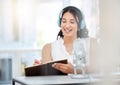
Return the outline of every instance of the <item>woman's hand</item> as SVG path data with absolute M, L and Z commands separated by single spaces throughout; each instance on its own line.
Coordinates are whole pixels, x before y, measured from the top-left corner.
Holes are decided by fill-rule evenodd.
M 69 74 L 67 73 L 73 74 L 74 72 L 73 65 L 71 63 L 65 64 L 59 63 L 55 63 L 51 66 L 54 67 L 56 69 L 60 70 L 61 72 L 65 73 Z
M 34 65 L 38 65 L 42 64 L 42 61 L 40 60 L 35 59 L 34 62 L 33 66 Z

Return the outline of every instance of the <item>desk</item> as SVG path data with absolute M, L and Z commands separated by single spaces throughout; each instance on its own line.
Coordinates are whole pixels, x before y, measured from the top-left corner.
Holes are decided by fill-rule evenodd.
M 17 83 L 24 85 L 84 85 L 89 84 L 90 85 L 92 82 L 92 84 L 96 82 L 98 80 L 94 79 L 87 78 L 85 79 L 72 79 L 71 76 L 40 76 L 38 77 L 19 77 L 13 78 L 12 83 L 12 85 L 16 85 L 14 84 Z

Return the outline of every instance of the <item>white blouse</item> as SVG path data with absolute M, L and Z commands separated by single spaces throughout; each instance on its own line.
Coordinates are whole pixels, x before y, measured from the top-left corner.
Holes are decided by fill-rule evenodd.
M 52 55 L 51 53 L 53 61 L 65 59 L 67 59 L 69 63 L 70 61 L 73 65 L 73 55 L 68 53 L 66 50 L 63 39 L 61 37 L 60 39 L 55 41 L 56 42 L 53 42 L 51 47 L 52 51 L 51 49 L 52 53 L 51 51 Z M 89 40 L 91 39 L 87 38 L 82 38 L 84 39 L 81 39 L 82 44 L 83 43 L 85 51 L 86 51 L 86 61 L 88 65 L 89 63 Z

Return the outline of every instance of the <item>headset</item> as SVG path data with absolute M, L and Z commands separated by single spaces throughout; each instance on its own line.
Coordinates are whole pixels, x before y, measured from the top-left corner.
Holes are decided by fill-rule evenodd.
M 60 12 L 58 20 L 58 26 L 61 27 L 61 23 L 63 14 L 68 11 L 73 11 L 71 13 L 76 17 L 78 25 L 79 28 L 80 26 L 80 29 L 84 29 L 86 25 L 85 22 L 84 17 L 81 11 L 77 8 L 73 6 L 69 6 L 65 8 Z M 81 21 L 80 19 L 81 17 Z

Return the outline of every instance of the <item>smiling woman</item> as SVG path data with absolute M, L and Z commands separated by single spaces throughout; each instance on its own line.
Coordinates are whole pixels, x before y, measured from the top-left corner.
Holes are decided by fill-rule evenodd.
M 64 8 L 63 8 L 61 12 L 60 13 L 61 16 L 59 18 L 59 25 L 61 28 L 59 34 L 58 32 L 58 37 L 59 37 L 56 41 L 49 43 L 44 46 L 42 50 L 42 63 L 46 63 L 46 62 L 59 60 L 66 59 L 68 60 L 68 64 L 59 64 L 61 63 L 53 65 L 55 69 L 57 69 L 64 73 L 71 74 L 75 73 L 74 72 L 73 65 L 73 43 L 75 39 L 80 38 L 81 42 L 84 44 L 84 48 L 86 49 L 85 51 L 88 51 L 89 47 L 87 47 L 89 42 L 86 42 L 89 40 L 88 35 L 88 31 L 87 31 L 85 23 L 84 22 L 84 26 L 82 29 L 81 25 L 82 21 L 84 18 L 81 11 L 76 7 L 72 6 L 68 6 Z M 86 32 L 82 31 L 85 30 Z M 88 54 L 86 56 L 87 58 Z M 87 53 L 88 53 L 89 52 L 85 52 Z

